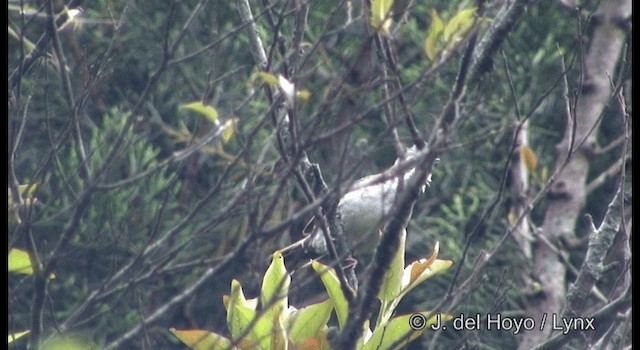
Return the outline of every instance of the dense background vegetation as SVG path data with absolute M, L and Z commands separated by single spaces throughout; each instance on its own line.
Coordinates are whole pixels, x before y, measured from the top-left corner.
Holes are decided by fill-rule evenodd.
M 103 348 L 183 349 L 167 329 L 201 328 L 225 333 L 225 315 L 221 296 L 229 291 L 231 279 L 241 280 L 247 296 L 256 296 L 271 253 L 298 237 L 310 214 L 296 215 L 309 206 L 294 171 L 303 151 L 319 167 L 330 189 L 390 166 L 396 158 L 396 145 L 408 147 L 441 131 L 443 110 L 454 95 L 457 112 L 446 147 L 437 151 L 440 161 L 433 169 L 433 183 L 415 205 L 408 229 L 407 261 L 428 255 L 439 240 L 441 258 L 454 260 L 453 268 L 414 291 L 400 306 L 400 312 L 437 308 L 455 315 L 498 314 L 539 319 L 542 313 L 587 316 L 598 312 L 596 332 L 579 332 L 550 347 L 630 344 L 631 101 L 630 1 L 487 1 L 475 27 L 434 60 L 427 57 L 423 44 L 436 14 L 446 22 L 464 9 L 479 6 L 471 1 L 395 1 L 389 36 L 370 27 L 368 1 L 251 1 L 257 32 L 238 10 L 246 1 L 71 1 L 67 6 L 84 10 L 60 29 L 66 18 L 62 1 L 9 1 L 9 5 L 8 102 L 9 248 L 20 248 L 34 255 L 35 275 L 9 274 L 9 332 L 30 329 L 30 335 L 11 344 L 11 348 L 37 347 L 40 342 L 69 334 Z M 427 333 L 412 345 L 415 349 L 528 348 L 546 341 L 548 333 L 474 330 L 450 332 Z M 297 306 L 323 298 L 312 274 L 295 273 L 291 298 Z M 259 71 L 283 76 L 305 93 L 291 104 Z M 293 122 L 295 152 L 281 146 L 283 115 Z M 184 105 L 196 101 L 215 108 L 218 117 L 209 119 Z M 464 63 L 462 59 L 468 44 L 478 53 L 485 49 L 489 61 Z M 570 287 L 583 271 L 586 260 L 592 280 L 578 285 L 579 307 Z M 452 93 L 459 70 L 472 69 L 461 94 Z M 266 62 L 259 62 L 256 37 L 262 40 Z M 509 19 L 504 32 L 493 32 L 498 22 Z M 420 135 L 413 135 L 406 121 L 411 119 Z M 488 39 L 495 40 L 495 48 L 482 47 Z M 524 9 L 514 15 L 505 9 Z

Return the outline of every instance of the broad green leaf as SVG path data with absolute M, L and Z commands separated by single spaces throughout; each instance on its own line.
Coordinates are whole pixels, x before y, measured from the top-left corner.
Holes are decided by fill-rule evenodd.
M 534 151 L 527 145 L 522 145 L 524 146 L 519 147 L 520 160 L 521 160 L 529 172 L 534 172 L 537 168 L 538 163 L 538 159 Z
M 203 116 L 216 125 L 218 124 L 218 114 L 217 110 L 213 107 L 208 105 L 203 104 L 202 102 L 197 101 L 190 103 L 180 105 L 180 109 L 184 109 L 192 111 L 199 114 Z
M 371 337 L 363 346 L 361 350 L 388 349 L 400 349 L 405 348 L 408 343 L 416 339 L 426 330 L 430 329 L 429 327 L 437 323 L 439 317 L 441 322 L 448 321 L 454 317 L 444 314 L 435 315 L 427 320 L 426 318 L 430 312 L 421 312 L 409 315 L 405 315 L 394 318 L 385 326 L 376 328 Z M 413 320 L 420 317 L 427 323 L 420 323 L 421 327 L 412 328 L 411 324 L 415 324 Z
M 257 298 L 250 299 L 246 299 L 241 286 L 240 282 L 234 279 L 231 284 L 231 300 L 251 309 L 256 310 L 257 308 L 258 302 Z
M 424 44 L 425 53 L 430 60 L 435 60 L 442 48 L 439 39 L 444 29 L 444 23 L 440 17 L 435 9 L 431 9 L 430 13 L 431 17 L 431 21 Z
M 283 319 L 286 318 L 286 313 L 288 309 L 288 292 L 291 278 L 285 266 L 283 257 L 281 252 L 275 252 L 272 257 L 272 261 L 265 274 L 263 280 L 260 298 L 262 307 L 264 308 L 263 313 L 254 328 L 250 331 L 252 340 L 258 340 L 263 348 L 267 349 L 286 349 L 288 342 L 285 328 L 283 324 Z
M 257 300 L 255 299 L 247 300 L 244 295 L 241 285 L 235 278 L 231 283 L 231 295 L 223 297 L 223 303 L 227 311 L 227 326 L 233 339 L 238 339 L 255 316 L 255 312 L 257 305 Z M 245 309 L 255 311 L 252 313 L 246 311 L 241 314 L 235 314 Z
M 333 304 L 331 299 L 328 299 L 320 303 L 313 304 L 295 311 L 290 314 L 288 319 L 289 339 L 296 345 L 301 344 L 311 338 L 317 338 L 321 335 L 321 331 L 325 330 L 333 308 Z
M 338 278 L 332 268 L 329 267 L 314 260 L 312 264 L 313 269 L 319 274 L 322 281 L 333 304 L 338 320 L 340 328 L 342 329 L 346 323 L 348 316 L 348 311 L 349 307 L 348 302 L 343 292 Z
M 8 271 L 11 272 L 29 275 L 32 275 L 34 272 L 34 267 L 30 253 L 21 249 L 13 248 L 9 250 L 8 259 Z
M 256 298 L 247 300 L 243 292 L 242 287 L 239 281 L 233 279 L 231 283 L 231 292 L 230 296 L 226 295 L 223 296 L 223 304 L 227 312 L 230 304 L 239 304 L 252 309 L 256 310 L 258 302 Z
M 176 330 L 174 327 L 169 330 L 181 341 L 192 349 L 197 350 L 218 350 L 229 349 L 238 350 L 238 348 L 232 345 L 232 341 L 227 338 L 215 333 L 204 330 Z
M 444 29 L 443 34 L 443 38 L 445 42 L 449 47 L 456 44 L 460 40 L 461 40 L 468 31 L 472 28 L 475 23 L 475 19 L 474 14 L 476 10 L 475 8 L 470 8 L 459 11 L 451 20 L 450 19 L 447 23 Z
M 254 309 L 238 304 L 230 304 L 229 309 L 231 313 L 231 317 L 228 321 L 228 325 L 233 340 L 239 343 L 239 348 L 262 349 L 270 349 L 272 325 L 268 317 L 264 317 L 264 313 L 257 313 Z
M 281 305 L 276 305 L 273 311 L 273 316 L 271 319 L 270 340 L 269 349 L 274 350 L 286 350 L 288 347 L 288 341 L 287 332 L 283 320 L 283 313 L 286 311 L 281 308 Z
M 393 299 L 398 296 L 402 286 L 401 284 L 403 276 L 405 260 L 404 260 L 407 229 L 403 229 L 400 235 L 400 245 L 398 250 L 391 263 L 390 267 L 385 276 L 378 297 L 382 301 L 388 301 Z
M 29 330 L 19 332 L 11 333 L 8 336 L 8 342 L 9 344 L 21 338 L 26 335 L 31 331 Z
M 385 35 L 389 35 L 389 29 L 391 24 L 391 20 L 390 11 L 393 4 L 393 0 L 372 0 L 371 5 L 371 26 Z
M 262 307 L 264 308 L 266 313 L 269 314 L 276 308 L 283 310 L 288 310 L 288 294 L 291 278 L 284 264 L 284 258 L 281 252 L 277 251 L 273 255 L 271 263 L 264 275 L 263 280 L 260 298 Z
M 402 282 L 403 276 L 405 259 L 404 261 L 406 238 L 406 229 L 403 229 L 400 237 L 400 245 L 392 261 L 390 266 L 385 275 L 382 284 L 378 297 L 381 302 L 381 306 L 376 323 L 376 327 L 387 322 L 391 317 L 399 301 L 398 297 L 402 288 Z

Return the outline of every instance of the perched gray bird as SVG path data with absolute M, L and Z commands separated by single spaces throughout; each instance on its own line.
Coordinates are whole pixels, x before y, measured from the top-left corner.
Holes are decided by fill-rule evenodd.
M 381 173 L 364 177 L 353 183 L 339 201 L 337 211 L 343 226 L 343 232 L 351 251 L 358 255 L 370 255 L 377 244 L 382 230 L 388 221 L 390 211 L 396 200 L 396 195 L 404 188 L 405 184 L 415 171 L 417 157 L 423 153 L 415 147 L 408 149 L 403 159 L 397 159 L 393 166 Z M 294 248 L 301 247 L 310 255 L 317 256 L 328 255 L 327 245 L 320 226 L 312 220 L 305 230 L 308 236 L 280 251 L 286 252 Z M 423 192 L 431 179 L 431 174 L 429 174 L 426 185 L 421 188 Z

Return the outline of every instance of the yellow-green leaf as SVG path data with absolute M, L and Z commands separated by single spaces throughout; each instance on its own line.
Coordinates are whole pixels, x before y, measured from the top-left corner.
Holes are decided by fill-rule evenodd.
M 451 20 L 449 20 L 444 29 L 443 34 L 443 38 L 447 46 L 451 46 L 463 38 L 466 33 L 472 28 L 475 23 L 475 18 L 474 14 L 476 10 L 475 8 L 470 8 L 459 11 Z
M 239 281 L 233 279 L 231 283 L 231 296 L 223 296 L 223 303 L 226 309 L 228 310 L 229 304 L 233 304 L 238 303 L 242 305 L 255 310 L 258 304 L 257 299 L 246 299 L 245 295 L 244 295 L 242 287 Z
M 242 334 L 248 325 L 255 316 L 255 311 L 257 307 L 257 299 L 247 300 L 243 292 L 241 284 L 235 278 L 231 283 L 231 295 L 223 297 L 223 303 L 227 311 L 227 326 L 233 338 L 238 339 Z M 244 310 L 253 310 L 253 313 Z
M 264 82 L 273 87 L 277 87 L 278 85 L 278 80 L 279 80 L 275 75 L 265 72 L 258 72 L 258 75 Z
M 271 341 L 270 337 L 272 328 L 270 320 L 261 313 L 256 312 L 255 310 L 239 303 L 229 305 L 228 317 L 227 324 L 233 340 L 237 342 L 240 348 L 261 349 L 268 349 Z
M 298 99 L 304 102 L 308 102 L 311 96 L 311 95 L 310 91 L 305 89 L 297 92 L 296 95 Z
M 232 349 L 237 350 L 238 348 L 232 345 L 232 341 L 218 334 L 204 330 L 176 330 L 174 327 L 169 330 L 181 341 L 192 349 L 197 350 L 213 350 Z
M 328 299 L 320 303 L 313 304 L 295 311 L 291 313 L 288 319 L 289 339 L 296 345 L 306 343 L 310 338 L 318 340 L 319 345 L 321 333 L 327 326 L 327 323 L 331 315 L 333 308 L 333 304 L 331 299 Z
M 404 349 L 408 343 L 416 339 L 426 330 L 430 329 L 430 325 L 435 325 L 438 321 L 442 323 L 454 318 L 452 316 L 440 313 L 433 315 L 427 320 L 426 318 L 431 312 L 420 312 L 393 318 L 386 326 L 376 328 L 371 337 L 362 348 L 363 350 L 384 349 Z M 395 344 L 395 348 L 391 346 Z
M 371 3 L 371 26 L 377 30 L 381 31 L 384 34 L 388 36 L 391 23 L 391 18 L 390 14 L 391 8 L 393 4 L 393 0 L 373 0 Z
M 402 230 L 400 238 L 400 246 L 393 259 L 390 266 L 385 275 L 382 284 L 378 297 L 381 302 L 378 318 L 376 322 L 376 327 L 382 324 L 386 324 L 393 314 L 401 298 L 400 293 L 402 289 L 402 283 L 404 272 L 404 262 L 406 235 L 406 230 Z
M 437 56 L 441 51 L 441 47 L 439 39 L 444 28 L 444 23 L 440 17 L 435 9 L 431 9 L 430 13 L 431 17 L 431 21 L 424 44 L 425 53 L 430 60 L 435 60 Z
M 194 112 L 199 114 L 203 116 L 213 123 L 217 125 L 218 121 L 218 114 L 217 110 L 213 107 L 208 105 L 203 104 L 202 102 L 198 101 L 194 102 L 181 105 L 180 106 L 181 109 L 186 109 Z
M 272 261 L 265 274 L 263 280 L 260 298 L 262 307 L 265 308 L 265 312 L 268 314 L 277 307 L 281 310 L 288 310 L 288 292 L 291 278 L 284 264 L 284 258 L 281 252 L 278 251 L 273 254 Z
M 525 165 L 525 166 L 529 172 L 533 172 L 536 170 L 538 163 L 538 159 L 535 153 L 529 146 L 525 145 L 524 145 L 519 148 L 520 158 L 520 159 Z
M 405 252 L 406 234 L 406 230 L 403 229 L 400 236 L 400 243 L 399 248 L 394 257 L 388 270 L 385 275 L 378 297 L 382 301 L 389 301 L 397 297 L 402 287 L 402 282 L 404 266 L 405 262 L 404 258 Z
M 9 344 L 21 338 L 30 332 L 30 330 L 27 330 L 19 332 L 11 333 L 8 336 L 8 342 Z
M 260 299 L 263 309 L 263 313 L 257 323 L 250 331 L 250 339 L 259 341 L 263 348 L 274 349 L 285 349 L 287 344 L 287 334 L 283 322 L 288 311 L 289 302 L 288 301 L 289 285 L 291 282 L 291 277 L 284 264 L 284 256 L 278 251 L 273 254 L 271 262 L 264 275 L 262 282 L 262 288 L 260 292 Z
M 8 259 L 8 271 L 11 272 L 29 275 L 32 275 L 34 272 L 34 266 L 32 258 L 30 253 L 21 249 L 13 248 L 9 250 Z
M 338 278 L 334 270 L 331 268 L 323 264 L 313 260 L 312 265 L 313 269 L 318 273 L 333 303 L 336 313 L 340 328 L 342 329 L 346 323 L 348 315 L 349 304 L 343 292 Z
M 275 316 L 271 318 L 271 323 L 270 336 L 271 340 L 269 349 L 278 350 L 286 350 L 288 345 L 287 331 L 284 325 L 283 319 L 283 315 L 285 311 L 281 307 L 281 305 L 276 305 L 273 310 L 273 316 Z

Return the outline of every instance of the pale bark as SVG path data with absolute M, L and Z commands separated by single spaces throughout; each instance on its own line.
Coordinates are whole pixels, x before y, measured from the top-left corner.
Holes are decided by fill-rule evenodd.
M 602 112 L 612 97 L 611 82 L 614 78 L 617 64 L 624 47 L 627 32 L 620 24 L 631 15 L 631 0 L 609 0 L 602 3 L 601 7 L 596 14 L 595 20 L 590 22 L 594 26 L 589 46 L 585 53 L 583 79 L 580 89 L 577 103 L 568 105 L 567 125 L 564 138 L 557 146 L 557 156 L 555 170 L 562 170 L 557 176 L 557 180 L 548 198 L 548 206 L 540 232 L 545 238 L 545 243 L 540 242 L 534 252 L 534 275 L 540 281 L 543 292 L 530 300 L 527 314 L 540 322 L 545 314 L 550 318 L 554 313 L 559 315 L 565 304 L 567 282 L 566 277 L 567 269 L 562 260 L 551 245 L 566 239 L 570 240 L 575 238 L 576 223 L 584 207 L 586 195 L 586 183 L 590 159 L 587 152 L 595 142 Z M 546 322 L 543 331 L 536 330 L 523 333 L 519 349 L 530 349 L 549 338 L 552 331 L 550 322 Z

